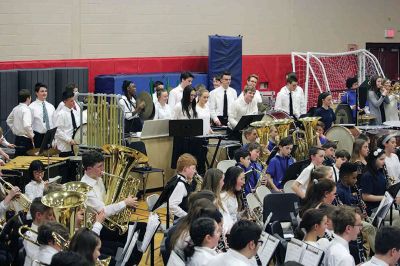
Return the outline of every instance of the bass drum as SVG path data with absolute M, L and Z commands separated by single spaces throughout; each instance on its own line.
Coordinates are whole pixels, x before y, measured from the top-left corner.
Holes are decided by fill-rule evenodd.
M 77 144 L 82 145 L 87 145 L 87 123 L 83 124 L 79 127 L 76 130 L 73 136 L 73 139 Z M 82 133 L 82 140 L 81 137 L 81 131 Z
M 352 153 L 353 145 L 355 141 L 355 138 L 352 133 L 348 128 L 342 126 L 336 125 L 335 125 L 331 127 L 331 128 L 327 130 L 325 135 L 328 140 L 335 142 L 337 142 L 337 150 L 342 149 L 348 151 L 351 155 Z
M 273 110 L 275 111 L 270 111 L 265 114 L 262 120 L 263 121 L 274 122 L 275 120 L 282 119 L 292 119 L 289 114 L 283 111 Z M 296 127 L 296 126 L 295 122 L 293 122 L 290 128 L 294 130 Z

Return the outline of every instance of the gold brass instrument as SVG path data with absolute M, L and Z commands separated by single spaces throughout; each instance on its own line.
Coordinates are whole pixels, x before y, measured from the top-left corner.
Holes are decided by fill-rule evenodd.
M 196 172 L 193 177 L 193 178 L 196 182 L 196 186 L 195 191 L 198 192 L 201 190 L 203 182 L 203 177 L 202 177 Z
M 32 202 L 26 195 L 22 194 L 20 194 L 20 195 L 13 198 L 11 202 L 13 203 L 11 208 L 9 208 L 17 212 L 22 209 L 25 213 L 29 212 L 30 207 Z M 1 177 L 0 178 L 0 186 L 4 189 L 4 193 L 8 194 L 14 187 L 12 184 L 6 181 Z
M 258 137 L 259 137 L 260 143 L 262 147 L 268 147 L 269 137 L 271 122 L 267 121 L 255 121 L 257 122 L 253 122 L 249 125 L 256 129 Z M 262 151 L 260 156 L 261 160 L 266 161 L 270 155 Z
M 299 121 L 303 123 L 306 139 L 306 140 L 308 147 L 310 147 L 316 145 L 316 133 L 315 135 L 317 125 L 319 120 L 322 118 L 320 117 L 303 117 L 305 118 L 300 118 Z
M 278 137 L 277 144 L 283 138 L 287 137 L 289 134 L 290 127 L 294 121 L 293 119 L 289 119 L 285 118 L 286 119 L 280 119 L 274 120 L 272 124 L 275 126 L 278 132 Z
M 34 241 L 28 237 L 24 232 L 23 234 L 23 230 L 32 232 L 33 233 L 37 235 L 38 233 L 37 231 L 26 225 L 22 225 L 18 230 L 18 234 L 25 240 L 35 245 L 40 246 L 40 244 L 36 241 Z
M 91 186 L 83 182 L 77 181 L 73 181 L 65 183 L 62 186 L 64 191 L 70 191 L 79 192 L 85 194 L 87 194 L 92 188 Z
M 308 152 L 309 148 L 316 145 L 317 143 L 316 139 L 317 135 L 315 133 L 317 124 L 321 117 L 304 117 L 297 120 L 303 124 L 304 130 L 295 130 L 292 134 L 294 145 L 298 145 L 295 153 L 295 157 L 297 161 L 303 160 L 308 158 Z
M 41 198 L 41 202 L 45 205 L 52 208 L 56 217 L 56 221 L 68 228 L 69 235 L 73 235 L 75 231 L 76 227 L 76 218 L 80 210 L 84 208 L 84 203 L 86 202 L 87 196 L 82 193 L 74 191 L 56 191 L 48 194 Z
M 97 260 L 95 264 L 97 266 L 107 266 L 109 265 L 111 260 L 111 256 L 109 257 L 108 257 L 102 260 L 98 259 Z
M 129 195 L 135 197 L 139 189 L 140 181 L 139 179 L 133 177 L 130 173 L 132 168 L 140 164 L 148 162 L 148 158 L 143 154 L 136 150 L 124 146 L 116 145 L 103 145 L 103 151 L 110 156 L 107 160 L 109 160 L 110 172 L 104 179 L 105 187 L 107 188 L 105 200 L 105 205 L 119 202 L 126 199 Z M 120 235 L 124 234 L 128 229 L 132 210 L 126 207 L 124 210 L 108 218 L 103 224 L 110 230 L 115 230 L 118 228 Z

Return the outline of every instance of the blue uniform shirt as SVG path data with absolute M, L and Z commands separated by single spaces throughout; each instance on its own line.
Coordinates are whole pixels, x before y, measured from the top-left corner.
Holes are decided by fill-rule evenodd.
M 250 191 L 255 188 L 260 177 L 260 175 L 257 171 L 253 170 L 253 171 L 249 173 L 246 177 L 247 177 L 247 181 L 245 185 L 245 193 L 246 195 L 252 192 Z M 258 162 L 255 162 L 251 161 L 250 164 L 250 168 L 259 170 L 261 172 L 263 168 L 262 167 Z
M 278 189 L 282 189 L 283 187 L 282 181 L 286 172 L 287 168 L 294 163 L 294 159 L 291 157 L 284 157 L 277 153 L 275 157 L 271 159 L 271 160 L 267 168 L 267 169 L 266 173 L 270 175 L 272 178 L 275 185 Z
M 361 185 L 362 193 L 370 194 L 373 195 L 378 196 L 382 196 L 385 194 L 386 188 L 386 179 L 382 169 L 381 168 L 376 176 L 368 171 L 363 174 L 361 178 Z M 371 214 L 373 209 L 378 207 L 380 203 L 379 201 L 377 202 L 370 202 L 366 201 L 367 208 L 367 212 L 370 217 Z
M 332 123 L 334 123 L 336 119 L 336 116 L 332 108 L 324 109 L 326 108 L 320 107 L 316 109 L 315 116 L 319 116 L 321 117 L 320 121 L 322 121 L 325 125 L 325 129 L 324 127 L 325 133 L 332 125 Z
M 338 182 L 336 186 L 337 190 L 337 194 L 342 203 L 346 205 L 357 205 L 358 203 L 357 196 L 354 196 L 351 191 L 351 189 L 350 187 L 343 184 L 342 182 Z

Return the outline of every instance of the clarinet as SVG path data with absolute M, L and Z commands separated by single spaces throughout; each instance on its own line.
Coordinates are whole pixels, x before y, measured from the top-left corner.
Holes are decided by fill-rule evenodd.
M 368 222 L 370 222 L 369 219 L 366 209 L 366 205 L 361 196 L 361 191 L 355 183 L 354 187 L 357 193 L 358 206 L 360 209 L 362 213 L 362 214 Z M 360 232 L 356 240 L 358 250 L 358 254 L 360 262 L 361 263 L 365 262 L 366 260 L 364 252 L 363 241 L 362 233 Z
M 362 198 L 361 193 L 361 188 L 360 190 L 356 184 L 355 183 L 354 188 L 356 191 L 357 198 L 358 204 L 357 204 L 362 213 L 362 214 L 367 222 L 371 223 L 370 218 L 367 213 L 367 207 L 365 203 Z
M 332 241 L 334 238 L 334 236 L 329 234 L 326 232 L 324 232 L 324 238 L 329 239 L 327 240 Z
M 336 193 L 335 198 L 332 203 L 332 205 L 339 206 L 340 206 L 344 205 L 342 201 L 340 199 Z
M 227 243 L 226 238 L 222 233 L 218 242 L 218 244 L 216 248 L 217 253 L 219 253 L 228 252 L 226 251 L 230 248 L 229 247 Z
M 358 250 L 358 254 L 360 262 L 361 263 L 365 262 L 366 260 L 364 252 L 363 242 L 363 238 L 361 233 L 361 231 L 357 237 L 356 241 Z

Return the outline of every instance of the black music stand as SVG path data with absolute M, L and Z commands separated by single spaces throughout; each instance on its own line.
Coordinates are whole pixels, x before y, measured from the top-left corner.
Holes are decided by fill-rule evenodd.
M 392 206 L 395 201 L 390 192 L 387 191 L 385 194 L 383 199 L 382 199 L 378 208 L 372 219 L 372 225 L 376 226 L 378 229 L 382 223 L 390 210 Z M 392 217 L 390 217 L 390 225 L 392 222 Z
M 182 120 L 170 120 L 169 123 L 169 136 L 180 137 L 192 137 L 196 136 L 203 135 L 203 120 L 201 119 L 186 119 Z
M 50 177 L 50 158 L 49 149 L 50 149 L 55 136 L 56 130 L 57 132 L 57 127 L 56 127 L 47 131 L 44 136 L 38 154 L 40 155 L 44 154 L 47 155 L 48 165 L 47 166 L 47 179 L 51 178 Z
M 234 127 L 233 131 L 240 131 L 248 127 L 252 122 L 261 121 L 264 115 L 265 114 L 258 114 L 254 115 L 246 115 L 242 116 L 235 128 Z

